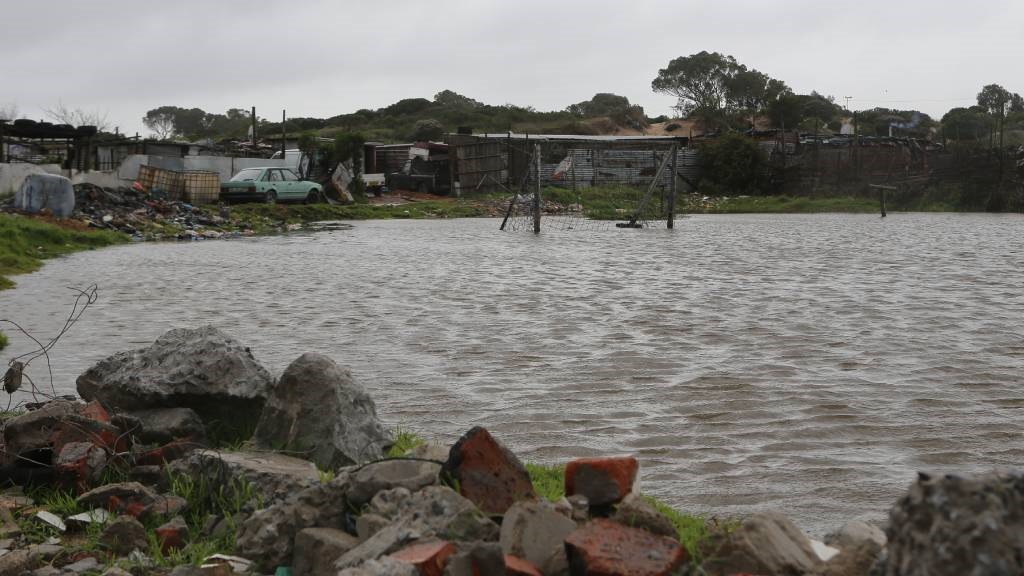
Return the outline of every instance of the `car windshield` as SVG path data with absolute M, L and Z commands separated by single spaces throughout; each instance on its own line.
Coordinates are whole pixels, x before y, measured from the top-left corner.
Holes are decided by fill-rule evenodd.
M 257 179 L 262 172 L 262 169 L 251 168 L 249 169 L 245 169 L 241 171 L 229 180 L 233 182 L 248 181 L 253 181 Z

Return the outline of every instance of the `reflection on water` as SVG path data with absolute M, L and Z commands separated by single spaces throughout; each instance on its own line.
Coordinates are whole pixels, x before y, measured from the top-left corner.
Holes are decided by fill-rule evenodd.
M 268 238 L 195 243 L 134 245 L 74 255 L 17 280 L 20 287 L 0 294 L 0 317 L 12 317 L 42 335 L 58 330 L 73 295 L 63 287 L 99 283 L 102 298 L 55 350 L 54 373 L 59 392 L 74 391 L 74 378 L 90 364 L 116 351 L 146 345 L 169 328 L 212 323 L 239 338 L 275 374 L 304 351 L 320 351 L 349 366 L 374 395 L 383 419 L 449 441 L 473 425 L 484 424 L 528 461 L 554 462 L 585 455 L 632 453 L 641 457 L 644 489 L 687 511 L 734 515 L 764 508 L 783 508 L 808 530 L 819 534 L 852 517 L 879 519 L 920 469 L 970 471 L 1019 465 L 1024 455 L 1024 394 L 1019 387 L 1024 366 L 1024 268 L 1019 215 L 896 215 L 883 220 L 873 216 L 700 216 L 683 219 L 676 231 L 612 229 L 604 232 L 499 233 L 493 220 L 359 222 L 352 229 Z M 11 333 L 13 353 L 27 349 L 27 342 Z M 39 365 L 32 377 L 47 381 Z

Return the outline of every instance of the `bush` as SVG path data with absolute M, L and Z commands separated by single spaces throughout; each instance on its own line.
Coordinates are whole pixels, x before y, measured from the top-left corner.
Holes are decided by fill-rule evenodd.
M 716 191 L 729 194 L 747 194 L 763 192 L 763 174 L 767 160 L 756 142 L 752 139 L 736 133 L 727 133 L 714 141 L 701 147 L 702 187 L 707 184 Z

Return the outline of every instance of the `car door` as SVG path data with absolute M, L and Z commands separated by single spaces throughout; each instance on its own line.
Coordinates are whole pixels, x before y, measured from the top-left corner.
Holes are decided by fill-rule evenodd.
M 280 175 L 277 169 L 267 169 L 263 179 L 264 183 L 264 189 L 267 191 L 273 190 L 278 199 L 286 199 L 287 195 L 282 185 Z
M 305 198 L 308 190 L 304 190 L 297 176 L 289 169 L 280 169 L 280 173 L 282 178 L 282 186 L 287 188 L 289 195 L 289 199 L 301 200 Z

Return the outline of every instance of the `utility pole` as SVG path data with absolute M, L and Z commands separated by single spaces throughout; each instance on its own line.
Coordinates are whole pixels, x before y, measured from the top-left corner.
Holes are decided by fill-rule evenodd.
M 257 124 L 256 109 L 253 105 L 251 109 L 252 133 L 252 143 L 255 145 L 257 138 Z
M 285 126 L 286 118 L 286 111 L 282 109 L 282 132 L 281 151 L 282 159 L 285 159 L 286 155 L 286 130 Z

